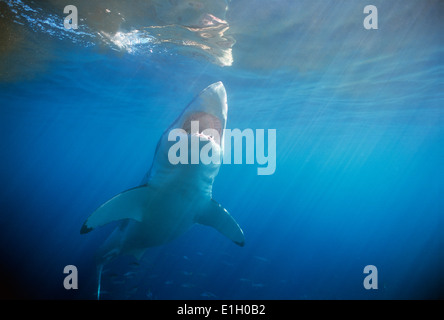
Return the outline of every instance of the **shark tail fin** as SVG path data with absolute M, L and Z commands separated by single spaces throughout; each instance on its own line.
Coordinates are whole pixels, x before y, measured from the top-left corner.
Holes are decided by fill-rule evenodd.
M 83 225 L 80 231 L 81 235 L 87 233 L 97 227 L 102 226 L 111 222 L 126 219 L 132 219 L 140 222 L 142 219 L 144 211 L 155 194 L 152 192 L 152 188 L 147 185 L 143 185 L 123 192 L 115 196 L 103 204 L 90 215 Z
M 213 200 L 211 200 L 209 204 L 198 217 L 196 222 L 203 225 L 209 226 L 214 228 L 222 234 L 240 246 L 244 246 L 245 242 L 244 234 L 242 230 L 238 224 L 225 208 L 223 208 L 220 204 Z

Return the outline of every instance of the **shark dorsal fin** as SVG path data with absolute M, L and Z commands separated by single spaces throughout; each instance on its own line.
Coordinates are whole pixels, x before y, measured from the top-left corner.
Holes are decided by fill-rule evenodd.
M 80 233 L 82 234 L 87 233 L 97 227 L 102 226 L 111 222 L 126 219 L 132 219 L 140 222 L 143 218 L 144 207 L 146 208 L 150 199 L 151 188 L 147 185 L 137 187 L 127 190 L 115 196 L 106 202 L 93 212 L 85 222 L 82 227 Z
M 203 225 L 209 226 L 214 228 L 222 234 L 227 237 L 235 243 L 240 246 L 244 246 L 245 240 L 244 235 L 242 230 L 238 224 L 225 208 L 224 208 L 218 203 L 212 199 L 210 200 L 207 206 L 205 206 L 200 215 L 197 216 L 196 222 Z

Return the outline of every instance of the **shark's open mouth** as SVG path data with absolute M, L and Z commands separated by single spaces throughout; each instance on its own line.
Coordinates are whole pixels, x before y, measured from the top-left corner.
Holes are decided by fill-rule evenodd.
M 221 121 L 215 116 L 205 112 L 197 112 L 190 115 L 183 123 L 182 127 L 188 134 L 192 135 L 196 135 L 202 138 L 209 140 L 214 140 L 220 146 L 220 140 L 222 133 L 222 128 Z M 214 129 L 214 134 L 209 134 L 210 130 L 206 129 Z M 196 123 L 192 124 L 192 122 L 197 122 L 198 126 L 196 126 Z M 205 129 L 207 131 L 204 133 Z

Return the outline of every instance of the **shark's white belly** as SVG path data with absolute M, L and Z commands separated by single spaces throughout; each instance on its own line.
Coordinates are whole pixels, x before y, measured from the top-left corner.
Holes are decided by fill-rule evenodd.
M 128 224 L 123 251 L 127 248 L 134 248 L 141 249 L 160 245 L 171 241 L 178 237 L 191 228 L 194 223 L 195 213 L 199 210 L 198 206 L 199 200 L 185 195 L 184 194 L 183 201 L 177 201 L 177 193 L 171 193 L 158 198 L 154 204 L 151 204 L 149 210 L 141 222 L 133 221 Z

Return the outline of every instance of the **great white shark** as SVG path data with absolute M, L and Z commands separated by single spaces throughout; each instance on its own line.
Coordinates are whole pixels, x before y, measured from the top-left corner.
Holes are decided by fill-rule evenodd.
M 115 196 L 103 204 L 88 217 L 81 228 L 80 233 L 85 234 L 96 228 L 116 221 L 120 222 L 98 251 L 97 262 L 99 269 L 99 281 L 98 298 L 100 294 L 100 278 L 103 265 L 120 255 L 131 254 L 140 259 L 147 248 L 162 245 L 175 239 L 187 231 L 195 224 L 199 224 L 212 227 L 238 245 L 243 246 L 245 242 L 243 231 L 228 211 L 212 198 L 213 182 L 219 171 L 221 161 L 214 161 L 207 164 L 202 163 L 172 164 L 169 158 L 170 148 L 177 142 L 169 136 L 172 130 L 181 129 L 178 138 L 188 139 L 189 152 L 193 144 L 201 149 L 210 143 L 213 160 L 216 155 L 222 160 L 224 149 L 224 130 L 226 126 L 228 108 L 226 91 L 222 82 L 217 82 L 204 89 L 183 111 L 179 116 L 162 135 L 157 145 L 152 165 L 139 186 L 125 191 Z M 213 136 L 207 134 L 208 130 L 218 133 Z M 191 121 L 198 121 L 198 130 Z

